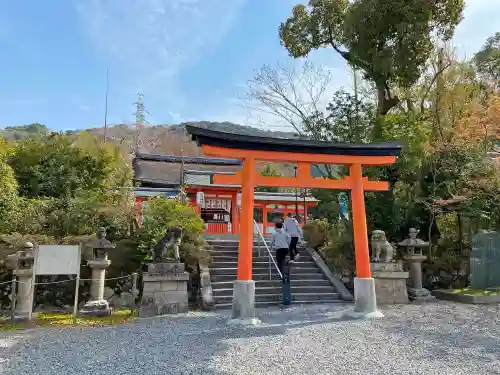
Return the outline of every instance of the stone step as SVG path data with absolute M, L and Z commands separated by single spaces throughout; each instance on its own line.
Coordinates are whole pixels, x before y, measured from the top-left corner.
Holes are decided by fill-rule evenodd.
M 294 301 L 290 307 L 303 305 L 326 304 L 334 304 L 345 303 L 344 301 L 337 299 L 331 299 L 333 300 L 309 301 Z M 282 305 L 282 301 L 278 302 L 274 301 L 269 301 L 265 302 L 255 302 L 255 308 L 261 308 L 274 306 L 278 306 Z M 217 303 L 215 307 L 218 310 L 228 310 L 232 309 L 232 302 L 230 303 Z
M 317 279 L 295 279 L 291 281 L 292 288 L 296 287 L 305 287 L 305 286 L 313 288 L 316 287 L 332 287 L 328 279 L 324 279 L 319 278 Z M 277 287 L 281 288 L 282 284 L 280 280 L 275 279 L 273 280 L 255 280 L 257 290 L 258 289 L 264 287 Z M 230 281 L 217 281 L 211 283 L 213 289 L 233 289 L 234 280 Z
M 232 262 L 237 263 L 238 261 L 238 256 L 236 255 L 220 255 L 216 253 L 212 253 L 211 255 L 212 263 L 216 265 L 221 262 Z M 270 256 L 267 255 L 263 256 L 253 256 L 252 260 L 255 262 L 268 262 L 269 257 Z
M 216 255 L 212 255 L 211 258 L 212 262 L 210 268 L 214 268 L 218 267 L 222 263 L 231 263 L 237 266 L 238 260 L 238 256 Z M 252 259 L 253 263 L 269 263 L 269 256 L 254 256 Z M 299 261 L 295 261 L 295 264 L 305 263 L 309 263 L 315 266 L 315 263 L 311 257 L 303 257 L 301 256 Z M 273 256 L 275 262 L 277 257 Z
M 308 268 L 316 269 L 314 261 L 303 261 L 302 259 L 293 263 L 293 269 L 297 269 Z M 211 269 L 232 268 L 237 268 L 237 261 L 233 261 L 229 262 L 213 262 Z M 259 269 L 267 269 L 269 266 L 269 261 L 265 260 L 266 261 L 255 261 L 255 259 L 252 263 L 252 267 L 254 270 Z M 274 265 L 271 261 L 271 267 L 274 267 Z
M 222 248 L 217 248 L 215 249 L 209 249 L 208 252 L 212 255 L 223 255 L 237 257 L 239 252 L 238 253 L 238 249 L 229 250 Z M 264 248 L 260 249 L 253 249 L 252 254 L 254 257 L 259 255 L 264 256 L 268 256 L 266 255 L 270 253 Z M 300 257 L 312 258 L 311 256 L 308 252 L 304 251 L 300 251 Z M 273 256 L 275 258 L 276 252 L 277 251 L 273 250 L 271 252 Z
M 239 247 L 236 245 L 223 245 L 225 246 L 217 245 L 215 246 L 211 245 L 211 251 L 225 251 L 238 252 Z M 252 248 L 254 252 L 259 251 L 267 251 L 265 246 L 264 245 L 260 246 L 254 245 L 253 248 Z M 272 249 L 269 247 L 268 245 L 269 249 Z
M 212 257 L 213 256 L 221 255 L 233 257 L 237 258 L 238 256 L 238 251 L 236 250 L 232 251 L 222 250 L 208 250 Z M 252 255 L 254 257 L 261 256 L 265 256 L 267 257 L 269 253 L 268 254 L 267 250 L 263 249 L 261 252 L 253 250 Z M 273 251 L 272 253 L 273 257 L 275 257 L 275 253 Z
M 212 237 L 205 237 L 205 241 L 209 243 L 213 243 L 234 242 L 239 242 L 241 238 L 237 237 L 233 237 L 227 236 L 229 237 L 218 237 L 220 238 Z M 253 242 L 262 242 L 262 238 L 259 236 L 254 236 L 253 238 Z M 271 235 L 267 236 L 264 236 L 266 242 L 270 241 L 272 237 Z
M 205 242 L 210 243 L 239 243 L 240 239 L 236 237 L 216 238 L 206 238 L 205 236 Z M 262 237 L 254 237 L 253 240 L 254 243 L 261 243 L 263 242 L 261 238 Z M 273 236 L 267 236 L 265 237 L 264 237 L 266 242 L 267 242 L 271 241 L 272 237 Z
M 319 269 L 313 266 L 309 266 L 308 264 L 301 265 L 300 263 L 294 265 L 291 271 L 291 276 L 300 274 L 305 273 L 322 273 Z M 236 275 L 237 271 L 237 266 L 229 267 L 215 267 L 211 266 L 210 271 L 211 275 L 232 274 Z M 252 270 L 262 272 L 268 269 L 268 264 L 262 266 L 254 267 Z M 277 273 L 276 267 L 271 267 L 273 273 Z
M 292 288 L 292 294 L 296 293 L 301 294 L 335 294 L 334 286 L 299 286 L 293 283 Z M 282 285 L 267 287 L 262 287 L 257 284 L 256 287 L 256 295 L 282 294 Z M 213 288 L 213 294 L 215 298 L 233 295 L 233 288 L 232 287 L 228 288 Z
M 219 250 L 234 251 L 238 251 L 239 246 L 237 245 L 239 244 L 226 244 L 222 245 L 218 244 L 217 245 L 211 244 L 209 244 L 212 249 Z M 259 249 L 264 250 L 267 248 L 263 245 L 255 244 L 252 247 L 253 251 L 255 251 Z M 268 246 L 270 250 L 271 248 L 268 244 Z
M 336 300 L 340 300 L 340 296 L 336 293 L 292 293 L 292 301 L 315 301 L 316 303 L 320 301 Z M 272 294 L 255 294 L 255 302 L 270 302 L 272 301 L 276 303 L 282 302 L 282 293 L 276 293 Z M 217 305 L 221 304 L 232 303 L 232 294 L 228 296 L 223 296 L 217 297 L 214 293 L 214 300 Z
M 211 254 L 212 263 L 211 267 L 217 267 L 221 263 L 231 263 L 238 264 L 238 255 L 228 255 L 224 254 L 220 255 L 220 254 L 215 255 L 216 253 Z M 252 257 L 252 262 L 269 263 L 269 255 L 265 254 L 260 256 L 256 255 Z M 308 256 L 301 256 L 299 260 L 295 263 L 306 262 L 311 262 L 315 265 L 313 258 Z M 276 261 L 276 257 L 273 253 L 273 260 Z
M 228 281 L 233 281 L 237 279 L 237 272 L 235 268 L 234 271 L 230 273 L 223 273 L 214 274 L 211 269 L 211 282 Z M 327 280 L 322 272 L 315 272 L 313 273 L 308 273 L 292 274 L 292 283 L 294 278 L 302 280 Z M 252 277 L 254 281 L 269 281 L 269 273 L 268 272 L 264 273 L 253 273 Z M 278 273 L 274 270 L 271 274 L 273 279 L 278 280 Z

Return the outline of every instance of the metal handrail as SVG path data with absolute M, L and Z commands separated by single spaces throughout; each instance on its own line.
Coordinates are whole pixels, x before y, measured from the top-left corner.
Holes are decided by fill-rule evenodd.
M 276 262 L 275 261 L 271 251 L 267 244 L 267 243 L 256 221 L 254 219 L 254 225 L 257 229 L 259 235 L 262 241 L 263 242 L 268 253 L 269 267 L 269 280 L 272 280 L 272 269 L 271 262 L 273 263 L 281 278 L 282 278 L 282 274 Z

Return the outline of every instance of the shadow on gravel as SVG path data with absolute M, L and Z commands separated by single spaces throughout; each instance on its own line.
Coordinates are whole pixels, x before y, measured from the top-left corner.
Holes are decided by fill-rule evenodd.
M 427 308 L 432 307 L 433 311 L 432 315 L 427 317 L 419 316 L 412 318 L 399 317 L 399 319 L 394 319 L 389 313 L 386 320 L 375 323 L 377 328 L 388 333 L 400 337 L 402 345 L 408 344 L 412 347 L 421 347 L 425 348 L 424 354 L 415 354 L 414 359 L 418 361 L 427 361 L 438 358 L 446 358 L 455 362 L 473 360 L 486 365 L 490 362 L 498 361 L 498 356 L 500 352 L 500 330 L 493 323 L 498 319 L 494 312 L 481 310 L 481 307 L 471 307 L 475 309 L 476 315 L 466 316 L 453 312 L 454 305 L 449 305 L 452 310 L 442 311 L 439 304 L 425 306 Z
M 90 373 L 94 375 L 119 375 L 138 373 L 145 375 L 166 374 L 186 374 L 231 375 L 217 368 L 217 357 L 224 356 L 230 346 L 234 348 L 238 346 L 237 339 L 282 335 L 289 329 L 344 320 L 337 314 L 343 310 L 333 311 L 329 308 L 313 308 L 290 311 L 264 311 L 259 314 L 263 325 L 252 327 L 233 326 L 228 324 L 229 313 L 180 316 L 171 316 L 139 321 L 129 325 L 89 329 L 44 330 L 36 333 L 25 347 L 13 354 L 2 375 L 20 375 L 37 373 L 47 375 Z

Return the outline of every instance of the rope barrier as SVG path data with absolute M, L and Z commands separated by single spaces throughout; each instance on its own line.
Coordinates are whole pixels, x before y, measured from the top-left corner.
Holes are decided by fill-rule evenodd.
M 76 281 L 77 279 L 78 278 L 70 278 L 72 279 L 49 282 L 38 282 L 40 283 L 35 282 L 34 285 L 44 285 L 57 284 L 67 282 Z M 105 278 L 104 281 L 115 280 L 123 279 L 133 277 L 134 275 L 138 275 L 138 273 L 133 273 L 128 275 L 112 278 Z M 90 278 L 84 279 L 85 278 L 81 278 L 78 280 L 83 281 L 98 281 L 101 279 L 94 279 Z M 13 283 L 11 279 L 10 281 L 2 282 L 1 281 L 0 285 L 11 283 Z M 23 281 L 16 280 L 16 283 L 32 284 Z

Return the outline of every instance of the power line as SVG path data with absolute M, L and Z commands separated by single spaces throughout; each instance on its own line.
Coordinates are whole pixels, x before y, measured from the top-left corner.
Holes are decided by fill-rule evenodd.
M 108 102 L 109 82 L 109 72 L 107 67 L 106 72 L 106 86 L 105 103 L 105 107 L 104 126 L 104 142 L 107 142 L 107 122 L 108 106 Z

